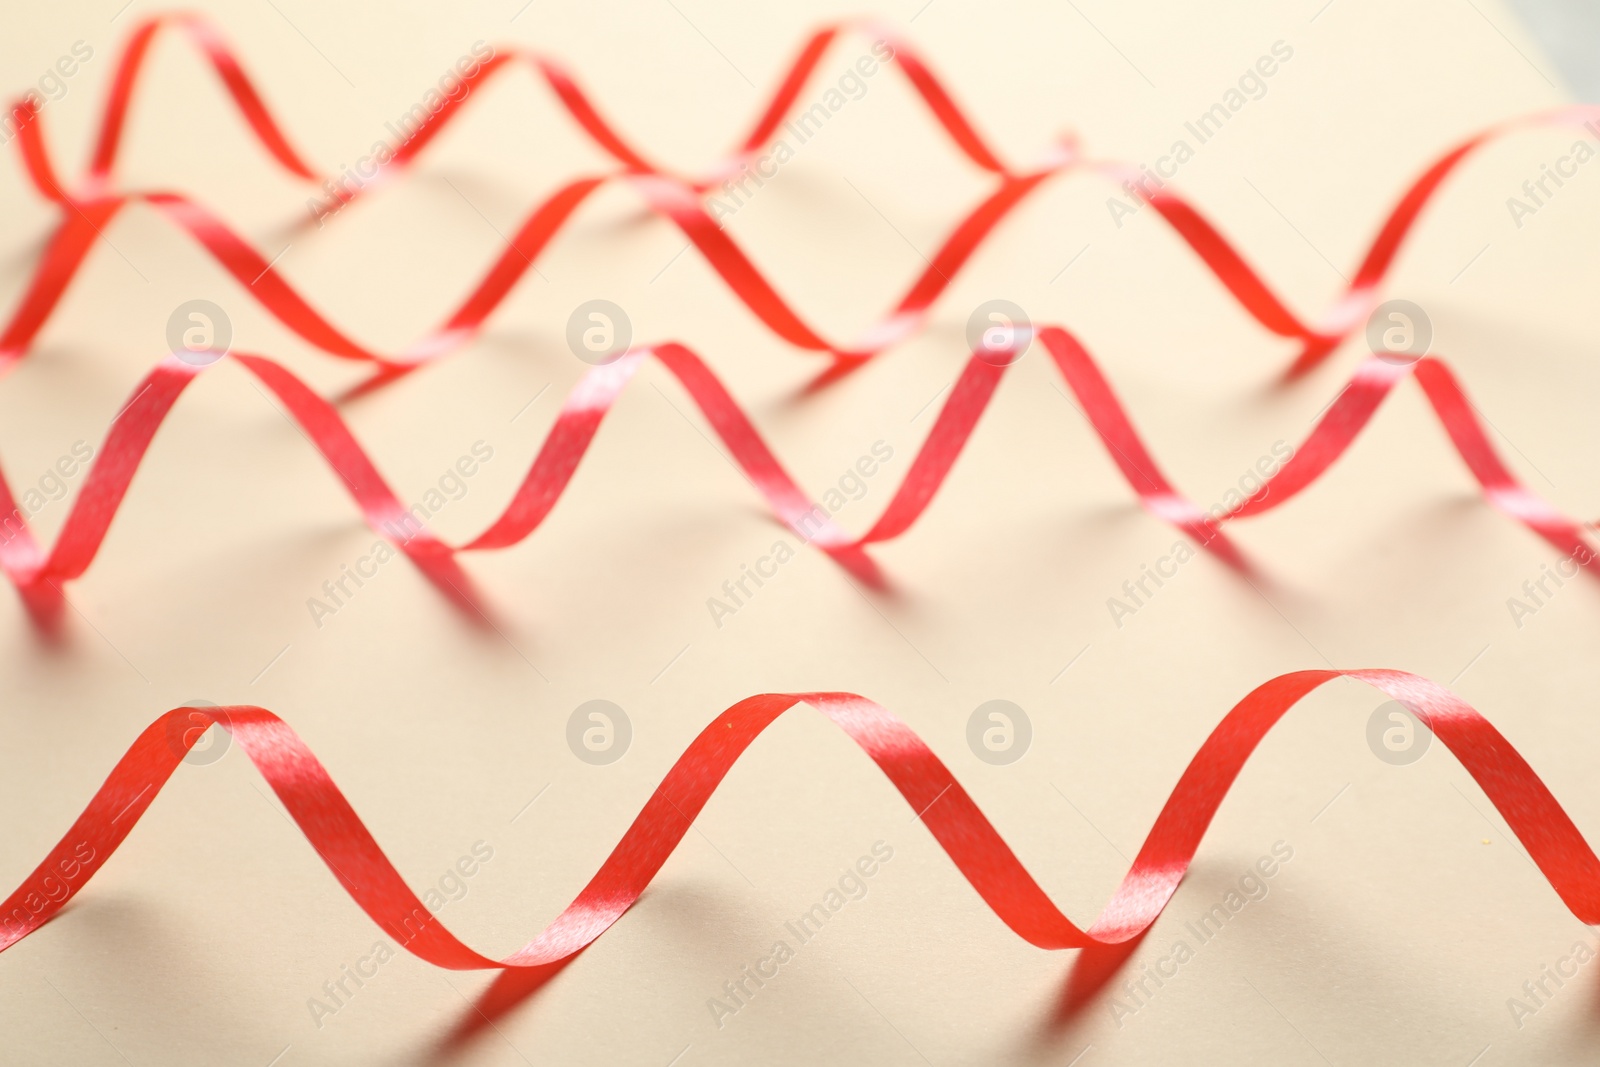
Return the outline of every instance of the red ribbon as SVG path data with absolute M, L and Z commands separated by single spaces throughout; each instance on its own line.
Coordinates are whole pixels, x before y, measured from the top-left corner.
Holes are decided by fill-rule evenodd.
M 154 15 L 138 25 L 123 48 L 101 118 L 97 146 L 86 172 L 84 186 L 97 196 L 109 187 L 134 91 L 154 39 L 167 26 L 182 32 L 212 65 L 257 138 L 287 172 L 313 182 L 320 178 L 292 147 L 221 32 L 203 16 L 185 11 Z M 679 176 L 679 180 L 703 190 L 770 142 L 833 43 L 850 30 L 890 44 L 897 64 L 956 147 L 976 166 L 1002 177 L 1010 173 L 914 49 L 891 30 L 859 18 L 824 26 L 808 37 L 757 121 L 732 154 L 711 169 L 712 177 Z M 631 173 L 673 175 L 651 163 L 613 128 L 558 60 L 519 48 L 503 46 L 463 78 L 462 95 L 447 97 L 439 110 L 428 115 L 386 166 L 396 171 L 405 169 L 459 115 L 462 104 L 474 89 L 515 65 L 526 66 L 546 83 L 566 111 L 595 144 Z M 45 180 L 49 170 L 29 171 L 41 193 L 54 199 L 62 195 L 58 182 Z
M 473 540 L 452 546 L 415 523 L 334 407 L 283 366 L 261 356 L 236 353 L 230 356 L 269 388 L 343 482 L 373 531 L 395 543 L 454 600 L 476 607 L 467 579 L 454 564 L 454 554 L 513 546 L 536 531 L 564 493 L 607 412 L 646 358 L 654 358 L 675 376 L 779 521 L 872 585 L 883 581 L 864 549 L 910 530 L 943 485 L 1011 362 L 1003 353 L 985 352 L 970 359 L 886 508 L 866 533 L 852 538 L 794 482 L 735 399 L 701 358 L 682 344 L 668 343 L 629 351 L 612 363 L 590 369 L 570 393 L 531 466 L 501 515 Z M 1581 527 L 1517 481 L 1497 456 L 1471 403 L 1444 364 L 1428 357 L 1409 367 L 1374 357 L 1362 364 L 1289 461 L 1241 504 L 1207 513 L 1179 493 L 1160 471 L 1089 352 L 1064 328 L 1044 327 L 1036 334 L 1143 506 L 1241 571 L 1251 567 L 1221 531 L 1223 523 L 1269 511 L 1293 498 L 1341 457 L 1397 383 L 1414 373 L 1457 450 L 1493 505 L 1593 572 L 1598 564 Z M 0 541 L 0 567 L 23 590 L 37 590 L 80 577 L 94 559 L 151 441 L 170 409 L 201 369 L 170 356 L 147 375 L 115 419 L 50 552 L 40 549 L 0 472 L 0 513 L 14 516 L 16 532 Z
M 1081 928 L 1056 907 L 946 766 L 906 724 L 874 702 L 850 693 L 762 694 L 735 703 L 707 726 L 676 761 L 601 867 L 563 912 L 522 948 L 498 961 L 458 940 L 406 884 L 316 757 L 287 723 L 260 707 L 177 708 L 159 717 L 138 737 L 62 840 L 0 908 L 0 951 L 38 929 L 86 885 L 132 830 L 184 756 L 212 722 L 230 731 L 345 891 L 396 942 L 423 960 L 448 969 L 547 968 L 561 964 L 593 942 L 641 896 L 739 756 L 782 712 L 806 702 L 846 732 L 892 782 L 982 900 L 1018 937 L 1042 949 L 1069 949 L 1125 943 L 1150 927 L 1172 897 L 1226 793 L 1263 736 L 1302 697 L 1333 678 L 1352 677 L 1407 705 L 1453 754 L 1483 790 L 1567 908 L 1584 923 L 1600 923 L 1600 861 L 1538 775 L 1488 721 L 1448 689 L 1416 675 L 1390 670 L 1313 670 L 1281 675 L 1251 691 L 1214 728 L 1178 781 L 1119 888 L 1093 923 Z
M 147 204 L 192 237 L 269 313 L 308 343 L 337 358 L 371 363 L 388 372 L 406 371 L 453 350 L 473 336 L 589 196 L 608 182 L 622 181 L 638 192 L 651 209 L 675 223 L 740 299 L 772 331 L 800 349 L 832 353 L 857 362 L 915 333 L 930 305 L 940 296 L 986 236 L 1034 189 L 1056 169 L 1005 180 L 954 229 L 895 307 L 862 340 L 850 344 L 829 340 L 805 322 L 722 229 L 685 185 L 647 174 L 582 177 L 563 186 L 532 211 L 508 241 L 506 249 L 445 322 L 397 354 L 383 354 L 355 340 L 324 318 L 252 245 L 201 204 L 177 192 L 142 192 L 63 202 L 64 218 L 52 237 L 20 303 L 0 336 L 0 372 L 25 355 L 106 227 L 126 205 Z

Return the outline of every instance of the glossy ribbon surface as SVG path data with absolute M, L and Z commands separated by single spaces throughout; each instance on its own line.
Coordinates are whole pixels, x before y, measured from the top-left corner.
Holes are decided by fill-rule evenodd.
M 478 536 L 460 545 L 446 544 L 409 513 L 334 407 L 287 369 L 265 357 L 240 353 L 228 355 L 269 389 L 342 481 L 372 530 L 393 543 L 456 599 L 473 600 L 452 558 L 458 552 L 507 548 L 538 530 L 564 493 L 607 413 L 646 358 L 657 360 L 676 378 L 779 521 L 872 585 L 883 578 L 863 549 L 906 533 L 926 510 L 948 477 L 1018 350 L 985 350 L 970 357 L 892 498 L 874 524 L 861 536 L 848 535 L 789 475 L 744 411 L 701 357 L 679 343 L 630 350 L 611 363 L 590 369 L 568 396 L 538 453 L 502 514 Z M 1036 335 L 1144 508 L 1191 537 L 1235 569 L 1249 571 L 1250 565 L 1220 529 L 1225 523 L 1274 509 L 1298 495 L 1342 456 L 1398 382 L 1415 375 L 1458 452 L 1494 507 L 1531 529 L 1592 573 L 1598 565 L 1582 525 L 1565 517 L 1517 480 L 1499 459 L 1474 408 L 1446 366 L 1432 357 L 1404 365 L 1375 356 L 1360 366 L 1290 459 L 1249 498 L 1205 511 L 1174 489 L 1149 453 L 1115 394 L 1085 348 L 1065 329 L 1045 326 Z M 0 472 L 0 515 L 9 515 L 0 534 L 0 566 L 21 589 L 51 587 L 82 575 L 96 556 L 153 437 L 183 391 L 204 369 L 170 356 L 147 375 L 114 420 L 50 552 L 39 547 L 4 477 Z
M 1215 727 L 1182 774 L 1121 884 L 1096 919 L 1081 927 L 1058 909 L 946 766 L 905 723 L 866 697 L 840 692 L 763 694 L 737 702 L 710 723 L 675 762 L 599 870 L 560 915 L 521 948 L 500 960 L 483 954 L 458 940 L 409 888 L 313 753 L 286 723 L 260 707 L 177 708 L 160 717 L 140 735 L 60 842 L 0 907 L 0 951 L 37 930 L 87 885 L 132 830 L 186 754 L 213 723 L 229 730 L 344 890 L 398 945 L 443 969 L 540 968 L 561 964 L 595 940 L 641 896 L 741 754 L 778 717 L 796 704 L 809 704 L 849 735 L 897 789 L 985 904 L 1020 938 L 1042 949 L 1067 949 L 1124 943 L 1146 930 L 1160 915 L 1191 863 L 1207 828 L 1248 758 L 1271 727 L 1304 696 L 1330 680 L 1348 676 L 1406 704 L 1478 783 L 1566 907 L 1584 923 L 1600 923 L 1600 861 L 1538 775 L 1486 719 L 1447 689 L 1421 677 L 1393 670 L 1313 670 L 1280 675 L 1249 693 Z

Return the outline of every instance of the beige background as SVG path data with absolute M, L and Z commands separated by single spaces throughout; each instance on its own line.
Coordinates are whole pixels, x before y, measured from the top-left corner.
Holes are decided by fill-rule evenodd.
M 781 536 L 668 374 L 648 366 L 626 393 L 547 527 L 519 548 L 467 560 L 499 615 L 501 634 L 469 627 L 402 559 L 317 629 L 305 601 L 373 543 L 334 477 L 238 367 L 222 367 L 191 388 L 156 442 L 98 562 L 69 592 L 76 610 L 61 648 L 41 644 L 14 599 L 0 613 L 6 744 L 0 746 L 1 884 L 19 882 L 63 831 L 135 733 L 163 709 L 192 698 L 270 706 L 306 737 L 413 886 L 430 885 L 478 839 L 495 852 L 444 918 L 485 953 L 513 950 L 576 894 L 693 733 L 731 701 L 761 690 L 843 687 L 872 696 L 906 719 L 950 765 L 1056 900 L 1085 923 L 1101 908 L 1193 750 L 1235 699 L 1277 672 L 1326 664 L 1407 668 L 1450 683 L 1506 731 L 1586 831 L 1600 827 L 1592 705 L 1600 589 L 1576 581 L 1517 629 L 1505 602 L 1555 554 L 1481 501 L 1414 386 L 1402 387 L 1350 456 L 1301 500 L 1236 532 L 1272 578 L 1259 593 L 1202 557 L 1119 630 L 1104 602 L 1176 538 L 1137 506 L 1044 359 L 1033 357 L 1011 375 L 940 498 L 910 535 L 877 551 L 898 592 L 867 597 L 822 555 L 807 550 L 718 630 L 704 600 Z M 1028 948 L 988 912 L 886 782 L 837 730 L 802 708 L 780 722 L 742 761 L 643 901 L 548 989 L 471 1049 L 467 1063 L 1046 1063 L 1592 1063 L 1599 995 L 1593 964 L 1519 1029 L 1505 1001 L 1588 932 L 1567 913 L 1464 772 L 1441 748 L 1400 769 L 1374 759 L 1363 733 L 1378 696 L 1352 683 L 1315 695 L 1267 741 L 1219 816 L 1192 872 L 1128 969 L 1156 959 L 1278 839 L 1295 855 L 1255 902 L 1120 1029 L 1102 1000 L 1059 1028 L 1047 1025 L 1075 957 Z M 346 413 L 401 495 L 414 500 L 478 438 L 496 454 L 436 528 L 462 539 L 500 511 L 582 367 L 562 341 L 570 308 L 601 296 L 628 309 L 638 339 L 683 338 L 705 353 L 804 485 L 819 493 L 880 437 L 896 456 L 840 521 L 860 531 L 884 505 L 932 420 L 919 412 L 959 369 L 967 313 L 995 295 L 1075 330 L 1097 354 L 1171 477 L 1200 503 L 1215 501 L 1276 440 L 1297 441 L 1358 359 L 1355 344 L 1298 387 L 1272 387 L 1292 348 L 1259 330 L 1151 212 L 1113 227 L 1102 183 L 1080 176 L 1052 184 L 1012 218 L 940 301 L 932 328 L 824 397 L 793 399 L 818 364 L 766 333 L 671 228 L 616 191 L 588 206 L 467 351 Z M 1525 36 L 1498 2 L 1151 5 L 998 5 L 935 0 L 888 7 L 1009 160 L 1027 162 L 1068 129 L 1101 156 L 1151 161 L 1280 38 L 1295 55 L 1178 179 L 1304 314 L 1327 307 L 1404 181 L 1467 130 L 1563 99 Z M 0 958 L 0 1058 L 12 1063 L 302 1064 L 415 1061 L 492 978 L 397 958 L 319 1029 L 306 1002 L 378 940 L 237 751 L 181 770 L 122 851 L 62 918 Z M 326 168 L 352 161 L 475 40 L 524 42 L 563 57 L 621 129 L 654 157 L 694 170 L 741 134 L 806 30 L 846 6 L 666 2 L 331 6 L 275 1 L 211 5 L 303 152 Z M 604 162 L 528 76 L 501 78 L 410 176 L 313 233 L 289 233 L 310 192 L 272 169 L 193 52 L 166 38 L 138 101 L 122 172 L 130 184 L 190 190 L 253 238 L 303 292 L 359 338 L 396 349 L 444 316 L 544 191 Z M 1593 235 L 1600 231 L 1600 165 L 1516 229 L 1504 201 L 1572 142 L 1551 132 L 1497 145 L 1447 187 L 1388 287 L 1420 303 L 1519 475 L 1571 515 L 1594 513 Z M 852 337 L 897 297 L 947 230 L 986 188 L 891 71 L 854 102 L 728 225 L 784 294 L 832 336 Z M 307 350 L 166 223 L 139 209 L 116 221 L 27 362 L 0 386 L 0 453 L 14 485 L 28 485 L 79 438 L 94 443 L 164 343 L 167 314 L 193 297 L 227 307 L 238 347 L 273 353 L 329 393 L 357 373 Z M 151 7 L 104 2 L 14 9 L 0 38 L 0 85 L 18 93 L 81 38 L 96 54 L 45 113 L 52 146 L 73 167 L 83 158 L 119 40 Z M 895 859 L 747 1008 L 718 1029 L 705 1003 L 880 838 Z M 0 282 L 13 302 L 52 222 L 9 154 L 0 169 Z M 598 696 L 628 710 L 633 748 L 609 768 L 580 764 L 563 741 L 571 709 Z M 991 697 L 1027 708 L 1036 737 L 1020 763 L 990 768 L 966 749 L 967 716 Z M 831 79 L 866 46 L 853 38 L 823 64 Z M 36 521 L 52 536 L 67 508 L 54 503 Z

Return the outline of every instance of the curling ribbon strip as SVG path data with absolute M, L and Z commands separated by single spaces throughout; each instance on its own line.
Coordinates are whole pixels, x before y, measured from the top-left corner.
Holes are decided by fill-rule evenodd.
M 180 708 L 165 713 L 142 732 L 56 848 L 0 906 L 0 951 L 14 944 L 54 916 L 104 865 L 143 815 L 184 756 L 213 723 L 229 730 L 345 891 L 395 941 L 426 962 L 448 969 L 551 967 L 571 958 L 605 932 L 645 891 L 739 756 L 778 717 L 796 704 L 807 703 L 847 733 L 895 786 L 985 904 L 1020 938 L 1042 949 L 1070 949 L 1126 943 L 1154 924 L 1182 880 L 1214 815 L 1253 750 L 1290 707 L 1331 679 L 1352 677 L 1407 705 L 1459 761 L 1500 813 L 1565 906 L 1583 923 L 1600 923 L 1600 861 L 1542 780 L 1496 728 L 1448 689 L 1422 677 L 1394 670 L 1308 670 L 1278 676 L 1253 690 L 1224 717 L 1195 754 L 1161 810 L 1128 873 L 1097 919 L 1081 928 L 1058 909 L 945 765 L 905 723 L 871 700 L 844 692 L 761 694 L 733 704 L 702 731 L 673 765 L 599 870 L 564 911 L 527 944 L 502 960 L 483 955 L 457 939 L 405 883 L 314 754 L 286 723 L 260 707 Z
M 891 500 L 868 532 L 853 539 L 799 488 L 715 373 L 689 348 L 673 342 L 628 351 L 611 363 L 593 368 L 575 385 L 509 504 L 484 532 L 459 547 L 445 543 L 407 512 L 335 408 L 284 367 L 260 355 L 230 355 L 274 394 L 342 481 L 374 532 L 396 544 L 432 579 L 456 582 L 447 564 L 457 552 L 508 548 L 532 534 L 556 506 L 614 401 L 647 357 L 657 359 L 676 377 L 778 519 L 799 536 L 869 582 L 881 581 L 864 548 L 909 531 L 942 486 L 1017 353 L 1031 340 L 1023 336 L 1014 350 L 980 352 L 970 358 Z M 1471 403 L 1444 363 L 1430 357 L 1409 365 L 1374 357 L 1362 364 L 1290 459 L 1253 495 L 1230 508 L 1203 510 L 1178 493 L 1155 463 L 1089 352 L 1067 330 L 1046 326 L 1036 336 L 1075 395 L 1112 459 L 1145 508 L 1243 572 L 1251 568 L 1221 531 L 1223 523 L 1269 511 L 1299 494 L 1343 455 L 1397 383 L 1414 373 L 1457 450 L 1491 503 L 1593 572 L 1600 566 L 1580 527 L 1517 481 L 1495 452 Z M 0 544 L 0 567 L 23 590 L 79 578 L 93 561 L 155 433 L 200 368 L 170 356 L 150 372 L 115 419 L 48 556 L 39 548 L 1 473 L 0 515 L 9 515 Z
M 985 237 L 1054 169 L 1004 180 L 951 233 L 892 311 L 855 345 L 829 341 L 799 316 L 689 190 L 677 182 L 649 175 L 580 177 L 559 189 L 528 215 L 497 260 L 444 323 L 397 355 L 384 355 L 348 337 L 313 308 L 255 248 L 199 203 L 175 192 L 148 192 L 67 203 L 68 213 L 53 235 L 21 301 L 0 336 L 0 373 L 24 356 L 104 230 L 124 207 L 135 202 L 149 205 L 203 246 L 267 312 L 311 345 L 338 358 L 372 363 L 388 373 L 410 370 L 459 347 L 479 329 L 586 199 L 608 181 L 625 180 L 652 210 L 674 222 L 744 304 L 773 332 L 797 347 L 859 361 L 909 336 Z
M 384 177 L 374 177 L 341 199 L 348 202 L 365 189 L 404 169 L 458 116 L 463 102 L 479 87 L 516 65 L 526 66 L 545 82 L 563 108 L 596 145 L 629 172 L 673 176 L 701 191 L 768 145 L 832 45 L 846 32 L 859 32 L 888 45 L 892 57 L 950 140 L 975 166 L 1003 178 L 1010 173 L 917 52 L 890 29 L 859 18 L 827 25 L 814 32 L 804 43 L 760 115 L 738 147 L 701 179 L 677 174 L 653 164 L 617 132 L 558 60 L 522 49 L 502 46 L 462 78 L 462 94 L 447 97 L 439 110 L 428 115 L 384 167 Z M 319 175 L 292 147 L 220 30 L 201 14 L 170 11 L 150 17 L 136 27 L 123 48 L 102 113 L 96 147 L 85 174 L 82 196 L 96 197 L 109 191 L 134 91 L 154 40 L 165 27 L 180 31 L 212 65 L 256 137 L 281 167 L 296 177 L 317 182 Z M 39 157 L 47 166 L 29 172 L 37 189 L 49 199 L 64 196 L 60 183 L 49 179 L 48 156 Z
M 1129 196 L 1154 206 L 1237 301 L 1268 331 L 1303 344 L 1288 374 L 1299 377 L 1322 361 L 1371 312 L 1380 285 L 1421 213 L 1449 175 L 1475 150 L 1515 131 L 1544 126 L 1592 127 L 1600 108 L 1575 106 L 1505 121 L 1469 137 L 1429 165 L 1390 212 L 1343 296 L 1314 327 L 1295 315 L 1219 231 L 1196 209 L 1155 176 L 1119 162 L 1094 162 L 1091 169 L 1122 185 Z M 721 175 L 733 173 L 772 137 L 828 48 L 843 30 L 857 26 L 893 44 L 897 61 L 945 131 L 973 164 L 1002 178 L 995 193 L 956 232 L 965 231 L 986 208 L 1000 210 L 971 237 L 964 259 L 1022 196 L 1044 178 L 1069 170 L 1081 162 L 1070 139 L 1053 150 L 1051 161 L 1037 172 L 1017 176 L 998 160 L 923 61 L 897 39 L 869 23 L 843 23 L 820 30 L 809 39 L 741 148 L 701 180 L 676 176 L 652 166 L 608 125 L 569 75 L 550 59 L 514 50 L 494 57 L 465 80 L 469 86 L 518 60 L 538 70 L 579 125 L 631 175 L 654 177 L 694 201 Z M 44 147 L 35 110 L 27 103 L 16 106 L 20 148 L 30 176 L 40 191 L 80 216 L 66 215 L 54 245 L 83 245 L 79 255 L 41 264 L 32 291 L 63 289 L 87 252 L 86 231 L 67 236 L 66 229 L 88 222 L 79 204 L 105 198 L 133 89 L 154 35 L 167 23 L 183 28 L 213 64 L 263 146 L 291 173 L 310 178 L 310 169 L 292 149 L 218 31 L 195 15 L 156 16 L 141 26 L 124 50 L 102 119 L 99 142 L 80 195 L 64 193 Z M 685 223 L 702 233 L 718 227 L 704 212 L 676 211 L 647 194 L 653 208 L 677 221 L 738 295 L 767 326 L 801 348 L 858 360 L 870 356 L 912 332 L 949 280 L 931 268 L 906 298 L 907 304 L 920 287 L 932 287 L 915 309 L 903 306 L 866 334 L 874 343 L 836 348 L 798 320 L 738 249 L 712 251 Z M 323 321 L 292 291 L 263 305 L 308 341 L 334 354 L 371 359 L 385 367 L 407 366 L 461 343 L 492 310 L 529 263 L 525 261 L 493 299 L 486 299 L 487 280 L 467 303 L 484 305 L 474 320 L 438 331 L 396 361 L 370 354 Z M 50 308 L 36 306 L 32 292 L 0 340 L 0 370 L 21 355 Z M 404 169 L 458 113 L 465 96 L 447 101 L 400 150 L 383 173 Z M 531 215 L 527 227 L 584 183 L 605 181 L 603 176 L 571 182 Z M 230 232 L 231 259 L 269 262 Z M 191 229 L 212 254 L 229 266 L 229 257 Z M 195 205 L 213 236 L 222 224 Z M 506 273 L 509 250 L 494 271 Z M 338 193 L 345 203 L 357 194 Z

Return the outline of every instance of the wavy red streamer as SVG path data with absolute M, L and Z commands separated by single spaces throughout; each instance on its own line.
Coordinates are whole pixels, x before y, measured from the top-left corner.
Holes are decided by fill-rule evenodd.
M 913 47 L 893 31 L 870 20 L 853 19 L 822 26 L 805 41 L 755 123 L 737 147 L 700 178 L 676 174 L 652 163 L 614 128 L 558 60 L 522 48 L 502 46 L 462 79 L 464 91 L 427 116 L 385 166 L 391 171 L 403 170 L 459 116 L 464 100 L 503 71 L 522 65 L 543 80 L 569 115 L 596 144 L 629 172 L 673 176 L 700 189 L 706 188 L 771 141 L 832 45 L 847 32 L 858 32 L 889 44 L 903 73 L 952 143 L 976 166 L 1002 177 L 1011 174 Z M 259 141 L 289 174 L 312 181 L 321 178 L 292 147 L 220 30 L 203 16 L 185 11 L 153 15 L 135 27 L 119 58 L 100 121 L 96 149 L 81 184 L 89 197 L 104 195 L 109 190 L 132 98 L 154 40 L 167 26 L 181 31 L 211 64 Z M 46 180 L 44 173 L 29 171 L 41 193 L 52 198 L 62 195 L 60 183 Z M 369 180 L 347 201 L 382 179 Z
M 521 948 L 499 960 L 467 946 L 430 912 L 395 869 L 320 762 L 295 732 L 276 715 L 260 707 L 177 708 L 159 717 L 137 738 L 60 842 L 0 907 L 0 951 L 36 931 L 82 890 L 127 837 L 188 751 L 213 723 L 229 730 L 346 893 L 387 935 L 416 956 L 443 969 L 529 969 L 540 982 L 603 934 L 646 890 L 738 758 L 767 727 L 795 704 L 809 704 L 849 735 L 895 786 L 978 896 L 1013 933 L 1035 947 L 1054 950 L 1123 944 L 1140 935 L 1158 919 L 1188 869 L 1214 816 L 1252 751 L 1282 716 L 1312 690 L 1338 677 L 1354 678 L 1407 705 L 1478 783 L 1566 907 L 1583 923 L 1600 923 L 1600 861 L 1540 777 L 1496 728 L 1450 690 L 1419 676 L 1391 670 L 1309 670 L 1277 676 L 1249 693 L 1215 727 L 1178 780 L 1122 882 L 1094 922 L 1081 927 L 1057 908 L 947 767 L 905 723 L 866 697 L 840 692 L 762 694 L 737 702 L 712 721 L 678 758 L 600 868 L 562 913 Z
M 810 326 L 786 301 L 684 185 L 651 175 L 613 175 L 581 178 L 564 185 L 531 212 L 507 242 L 507 247 L 445 322 L 397 354 L 383 354 L 349 337 L 317 311 L 258 250 L 202 205 L 176 192 L 144 192 L 65 202 L 68 213 L 51 238 L 22 299 L 0 335 L 0 373 L 23 357 L 107 227 L 128 204 L 147 204 L 190 236 L 241 284 L 243 291 L 300 338 L 331 356 L 373 364 L 389 373 L 407 371 L 456 349 L 474 335 L 589 196 L 608 183 L 622 181 L 639 194 L 649 208 L 674 223 L 736 295 L 770 330 L 797 347 L 859 362 L 912 334 L 985 237 L 1035 188 L 1059 169 L 1006 179 L 951 232 L 920 275 L 892 310 L 854 344 L 830 340 Z
M 654 358 L 675 376 L 779 521 L 873 586 L 884 582 L 865 548 L 905 534 L 927 509 L 952 470 L 1018 350 L 985 351 L 970 357 L 897 489 L 877 521 L 864 534 L 852 538 L 796 484 L 731 394 L 700 356 L 681 344 L 667 343 L 629 351 L 610 364 L 591 368 L 569 394 L 533 462 L 501 515 L 476 537 L 460 545 L 447 544 L 411 517 L 335 408 L 286 368 L 262 356 L 239 353 L 230 356 L 271 391 L 343 482 L 370 527 L 403 551 L 454 600 L 475 607 L 476 601 L 454 559 L 456 553 L 511 547 L 538 530 L 566 490 L 605 416 L 645 359 Z M 1252 568 L 1222 531 L 1223 524 L 1274 509 L 1298 495 L 1342 456 L 1396 385 L 1414 373 L 1459 454 L 1493 506 L 1523 524 L 1593 573 L 1600 567 L 1581 524 L 1565 517 L 1517 480 L 1498 457 L 1472 404 L 1444 363 L 1430 357 L 1409 366 L 1374 357 L 1360 366 L 1293 455 L 1255 494 L 1233 506 L 1203 510 L 1173 487 L 1147 450 L 1113 390 L 1086 349 L 1064 328 L 1044 327 L 1036 335 L 1142 505 L 1242 572 Z M 155 433 L 201 367 L 170 357 L 148 373 L 114 421 L 49 553 L 42 551 L 0 472 L 0 515 L 11 515 L 0 543 L 0 567 L 22 590 L 40 592 L 81 576 L 96 556 Z

